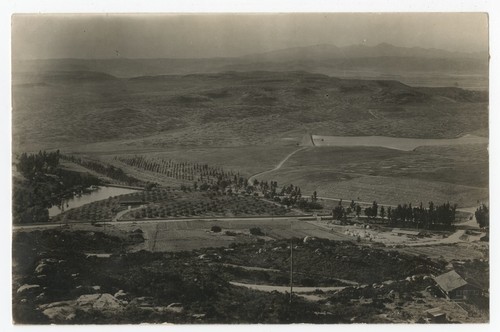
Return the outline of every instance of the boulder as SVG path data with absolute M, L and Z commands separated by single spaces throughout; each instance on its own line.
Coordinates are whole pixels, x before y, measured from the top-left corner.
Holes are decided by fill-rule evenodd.
M 43 314 L 52 320 L 63 321 L 70 321 L 74 319 L 76 315 L 76 310 L 74 307 L 70 306 L 58 306 L 56 307 L 51 307 L 44 310 L 43 309 Z
M 93 307 L 94 309 L 107 310 L 117 310 L 122 309 L 122 302 L 114 297 L 113 295 L 106 293 L 104 293 L 94 302 Z
M 38 263 L 38 264 L 35 269 L 35 273 L 41 273 L 47 270 L 48 267 L 56 264 L 60 264 L 65 262 L 65 260 L 58 260 L 54 258 L 42 258 Z
M 120 290 L 114 294 L 114 297 L 119 300 L 124 301 L 129 301 L 130 299 L 129 295 L 125 292 L 122 290 Z
M 40 303 L 40 302 L 44 302 L 44 299 L 45 301 L 47 297 L 45 293 L 44 292 L 40 293 L 36 298 L 36 301 Z
M 82 295 L 76 300 L 76 304 L 83 309 L 89 309 L 91 308 L 99 310 L 117 310 L 122 309 L 123 303 L 112 295 L 107 293 L 101 294 L 88 294 Z
M 35 273 L 39 274 L 45 271 L 48 265 L 44 263 L 41 263 L 37 265 L 35 269 Z
M 193 314 L 192 317 L 196 319 L 201 319 L 205 317 L 207 315 L 203 313 L 199 313 L 201 314 Z
M 32 291 L 36 290 L 40 288 L 40 285 L 35 284 L 29 285 L 30 284 L 25 284 L 23 285 L 17 289 L 17 293 L 20 294 L 27 293 L 25 292 Z
M 170 303 L 166 308 L 167 311 L 169 311 L 177 313 L 182 313 L 184 310 L 184 308 L 181 303 Z
M 94 303 L 101 295 L 102 294 L 84 294 L 86 295 L 82 295 L 76 300 L 76 304 L 81 307 L 92 307 Z

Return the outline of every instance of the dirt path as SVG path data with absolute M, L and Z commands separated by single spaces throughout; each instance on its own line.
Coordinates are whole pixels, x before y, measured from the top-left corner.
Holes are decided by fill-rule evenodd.
M 290 292 L 290 287 L 288 286 L 263 285 L 259 284 L 250 284 L 235 282 L 231 282 L 229 283 L 235 286 L 245 287 L 250 289 L 262 291 L 267 292 L 271 292 L 276 291 L 282 293 Z M 297 287 L 293 286 L 293 292 L 298 293 L 305 293 L 314 292 L 315 290 L 328 291 L 337 291 L 342 290 L 347 287 Z
M 250 266 L 237 265 L 233 264 L 226 263 L 222 263 L 221 265 L 226 267 L 230 267 L 239 268 L 250 271 L 255 271 L 274 272 L 278 273 L 282 271 L 281 270 L 269 268 L 256 267 Z
M 226 263 L 222 263 L 221 266 L 240 268 L 245 270 L 254 271 L 274 272 L 277 273 L 283 272 L 287 272 L 289 271 L 284 271 L 277 269 L 267 268 L 248 266 L 239 265 Z M 354 281 L 337 278 L 331 278 L 333 279 L 342 282 L 346 284 L 355 286 L 359 286 L 359 283 Z M 294 272 L 294 274 L 303 275 L 309 275 L 306 271 L 305 273 L 299 272 Z
M 273 169 L 257 173 L 251 176 L 248 180 L 248 181 L 251 185 L 256 178 L 256 177 L 273 172 L 281 168 L 286 161 L 292 156 L 298 152 L 306 149 L 310 147 L 302 147 L 296 150 L 295 150 L 289 154 L 275 167 Z
M 140 205 L 139 207 L 135 207 L 135 208 L 128 209 L 118 212 L 112 220 L 114 222 L 119 221 L 120 218 L 127 213 L 133 211 L 141 209 L 145 207 L 145 205 Z

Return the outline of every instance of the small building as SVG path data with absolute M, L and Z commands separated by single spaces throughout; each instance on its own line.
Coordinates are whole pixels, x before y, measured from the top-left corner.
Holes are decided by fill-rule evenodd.
M 447 318 L 446 314 L 441 308 L 437 307 L 438 308 L 433 308 L 426 311 L 427 318 L 429 318 L 430 322 L 433 323 L 447 323 Z
M 465 300 L 472 297 L 476 297 L 482 295 L 482 290 L 480 286 L 476 284 L 466 280 L 462 277 L 454 270 L 448 272 L 438 276 L 434 278 L 436 282 L 439 287 L 448 298 L 454 300 Z
M 408 230 L 404 230 L 399 228 L 394 228 L 393 230 L 392 228 L 392 233 L 394 233 L 398 235 L 418 236 L 419 236 L 421 235 L 421 231 Z

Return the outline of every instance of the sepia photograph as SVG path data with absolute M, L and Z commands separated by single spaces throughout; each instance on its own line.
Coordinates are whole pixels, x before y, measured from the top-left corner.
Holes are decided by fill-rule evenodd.
M 11 17 L 11 119 L 12 247 L 11 282 L 12 321 L 14 325 L 52 324 L 457 324 L 490 323 L 490 268 L 489 103 L 490 17 L 486 12 L 414 12 L 164 13 L 14 13 Z

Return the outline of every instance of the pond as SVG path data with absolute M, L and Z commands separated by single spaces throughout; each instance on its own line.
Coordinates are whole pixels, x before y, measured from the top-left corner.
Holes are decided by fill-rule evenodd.
M 481 144 L 488 143 L 488 138 L 471 135 L 466 135 L 458 138 L 450 139 L 429 139 L 407 138 L 401 138 L 381 136 L 329 136 L 311 135 L 315 146 L 358 146 L 381 147 L 406 151 L 410 151 L 420 146 L 442 146 L 451 145 L 474 144 Z
M 125 188 L 102 186 L 97 188 L 99 189 L 94 190 L 89 193 L 83 194 L 80 196 L 74 196 L 73 198 L 62 201 L 64 202 L 59 206 L 55 205 L 49 208 L 49 217 L 53 217 L 63 212 L 73 208 L 79 207 L 92 202 L 106 199 L 110 197 L 127 194 L 139 191 L 140 190 Z

